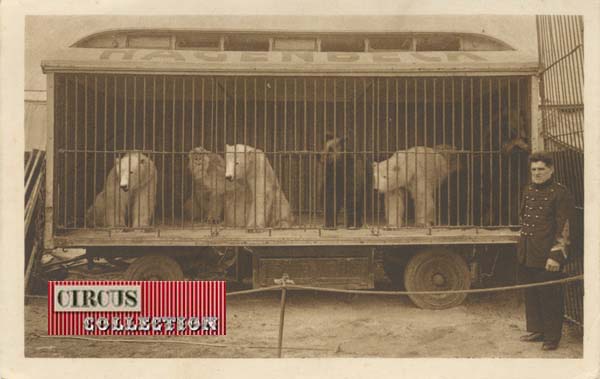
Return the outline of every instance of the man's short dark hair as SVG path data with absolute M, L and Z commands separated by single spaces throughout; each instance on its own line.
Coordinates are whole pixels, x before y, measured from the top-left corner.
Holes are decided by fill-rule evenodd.
M 541 162 L 545 163 L 545 165 L 549 167 L 553 167 L 554 166 L 554 162 L 553 157 L 551 153 L 545 152 L 538 152 L 531 154 L 529 158 L 529 165 L 530 165 L 535 162 Z

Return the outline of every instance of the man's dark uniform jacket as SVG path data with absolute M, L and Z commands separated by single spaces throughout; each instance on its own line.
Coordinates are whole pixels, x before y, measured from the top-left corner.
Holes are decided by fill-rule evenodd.
M 549 257 L 563 265 L 568 257 L 569 231 L 572 224 L 574 207 L 573 197 L 566 187 L 552 179 L 540 184 L 529 184 L 524 188 L 520 212 L 522 227 L 520 240 L 518 246 L 518 258 L 520 263 L 527 267 L 544 268 Z

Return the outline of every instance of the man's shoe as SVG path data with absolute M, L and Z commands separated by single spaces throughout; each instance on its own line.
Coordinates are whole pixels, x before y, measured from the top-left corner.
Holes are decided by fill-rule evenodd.
M 545 341 L 542 346 L 542 350 L 546 351 L 555 350 L 558 348 L 559 341 Z
M 536 332 L 534 332 L 529 334 L 521 336 L 520 339 L 521 341 L 528 342 L 539 342 L 543 341 L 544 337 L 542 333 Z

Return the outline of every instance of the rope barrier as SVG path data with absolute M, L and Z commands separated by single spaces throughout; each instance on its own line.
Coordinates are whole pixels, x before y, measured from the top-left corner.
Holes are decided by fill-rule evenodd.
M 235 296 L 244 295 L 263 292 L 268 292 L 279 289 L 283 288 L 283 286 L 281 285 L 274 285 L 276 286 L 263 287 L 254 289 L 238 291 L 229 293 L 226 294 L 227 297 Z
M 575 276 L 556 280 L 518 285 L 487 288 L 481 289 L 457 290 L 429 291 L 381 291 L 359 290 L 349 290 L 324 288 L 296 285 L 287 285 L 287 289 L 293 289 L 312 290 L 324 292 L 332 292 L 337 293 L 383 295 L 423 295 L 446 294 L 464 293 L 468 294 L 475 293 L 496 292 L 522 289 L 527 288 L 547 286 L 571 282 L 583 280 L 583 275 L 579 275 Z
M 466 294 L 475 293 L 495 292 L 515 290 L 536 287 L 540 287 L 566 283 L 583 280 L 583 275 L 579 275 L 556 280 L 532 283 L 508 286 L 495 287 L 479 289 L 459 290 L 420 291 L 384 291 L 362 290 L 349 290 L 330 288 L 306 286 L 291 284 L 271 286 L 253 290 L 243 291 L 239 291 L 227 294 L 227 296 L 233 296 L 246 294 L 256 292 L 262 292 L 278 290 L 284 288 L 302 290 L 310 290 L 320 292 L 343 293 L 350 294 L 373 295 L 428 295 L 443 294 L 466 293 Z
M 231 292 L 226 294 L 227 297 L 232 297 L 256 293 L 276 291 L 284 288 L 300 290 L 308 290 L 321 292 L 340 293 L 367 295 L 382 295 L 386 296 L 403 295 L 427 295 L 464 293 L 468 294 L 475 293 L 495 292 L 515 290 L 536 287 L 548 286 L 552 285 L 561 284 L 583 280 L 584 276 L 583 274 L 556 280 L 532 283 L 508 286 L 495 287 L 478 289 L 458 290 L 422 291 L 385 291 L 363 290 L 349 290 L 330 288 L 306 286 L 293 284 L 277 285 L 254 289 Z M 40 298 L 47 299 L 47 296 L 39 295 L 26 295 L 27 298 Z

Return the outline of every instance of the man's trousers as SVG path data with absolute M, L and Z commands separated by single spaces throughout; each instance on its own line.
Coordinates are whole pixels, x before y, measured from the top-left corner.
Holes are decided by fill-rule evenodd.
M 532 332 L 543 333 L 545 341 L 559 341 L 561 337 L 564 311 L 564 294 L 563 285 L 559 284 L 557 285 L 545 286 L 529 288 L 525 289 L 526 323 L 526 328 L 528 332 Z M 541 268 L 527 267 L 520 265 L 519 280 L 520 283 L 533 283 L 560 279 L 564 277 L 563 272 L 551 272 Z

